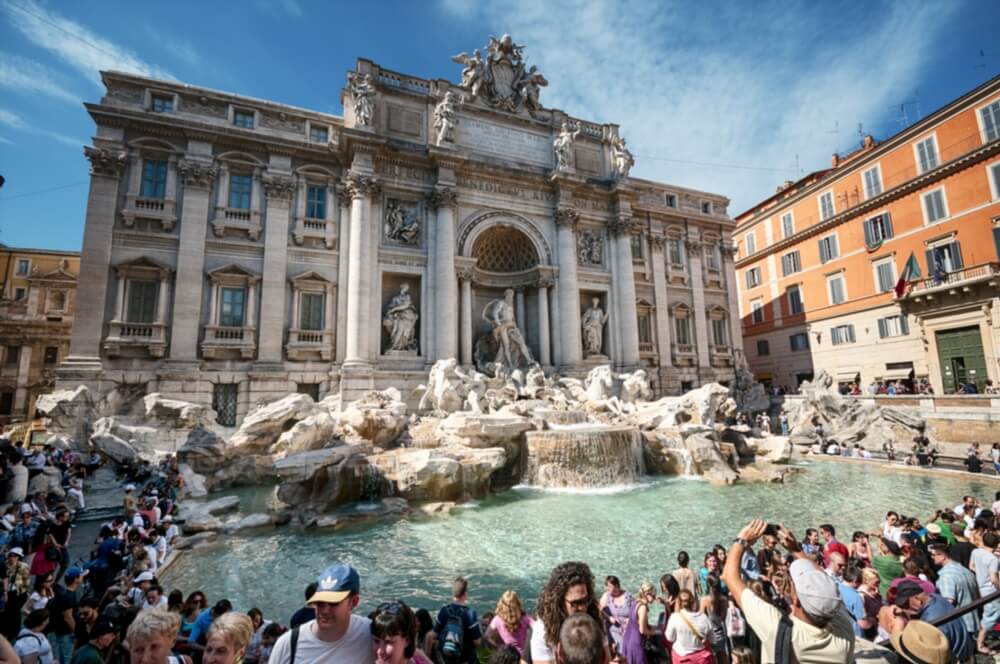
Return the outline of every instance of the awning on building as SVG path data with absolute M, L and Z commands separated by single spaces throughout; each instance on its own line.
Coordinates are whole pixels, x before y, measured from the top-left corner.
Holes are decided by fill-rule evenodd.
M 880 377 L 883 380 L 889 380 L 908 379 L 910 375 L 911 369 L 894 369 L 884 371 Z
M 854 380 L 860 372 L 860 368 L 838 368 L 835 373 L 835 377 L 838 382 L 853 382 Z

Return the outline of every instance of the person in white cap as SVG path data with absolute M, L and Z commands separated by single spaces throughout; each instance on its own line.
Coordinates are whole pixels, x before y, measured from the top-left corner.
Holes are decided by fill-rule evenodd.
M 774 664 L 784 651 L 800 664 L 840 664 L 853 661 L 855 638 L 851 619 L 844 607 L 836 582 L 801 551 L 801 547 L 789 531 L 783 528 L 778 528 L 778 537 L 784 547 L 797 558 L 788 568 L 793 587 L 789 599 L 792 609 L 790 620 L 783 615 L 780 610 L 756 595 L 743 581 L 738 564 L 745 550 L 764 534 L 768 526 L 763 520 L 755 519 L 742 529 L 728 552 L 723 578 L 750 625 L 761 641 L 761 664 Z
M 148 571 L 144 571 L 137 575 L 133 582 L 133 587 L 128 593 L 127 598 L 133 606 L 141 606 L 145 600 L 146 592 L 149 588 L 153 586 L 155 582 L 155 577 L 153 573 Z

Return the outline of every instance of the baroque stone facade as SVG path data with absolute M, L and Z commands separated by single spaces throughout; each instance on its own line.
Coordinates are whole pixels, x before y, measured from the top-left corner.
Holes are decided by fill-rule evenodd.
M 426 379 L 428 368 L 438 359 L 453 357 L 469 367 L 495 334 L 486 309 L 512 289 L 515 322 L 532 357 L 546 369 L 581 376 L 600 360 L 622 370 L 644 366 L 660 393 L 674 393 L 708 380 L 729 380 L 741 352 L 726 197 L 630 177 L 634 160 L 615 124 L 594 124 L 544 106 L 541 91 L 548 81 L 526 59 L 524 48 L 505 35 L 478 52 L 454 57 L 464 67 L 458 84 L 403 75 L 361 58 L 343 82 L 344 118 L 131 74 L 102 73 L 107 92 L 100 103 L 86 105 L 98 128 L 88 152 L 92 180 L 82 258 L 80 290 L 71 354 L 58 371 L 63 385 L 88 384 L 104 393 L 124 384 L 215 405 L 223 423 L 237 423 L 252 404 L 298 390 L 319 397 L 338 392 L 350 399 L 369 389 L 396 386 L 405 393 Z M 597 299 L 604 329 L 588 331 L 591 352 L 584 356 L 582 318 Z

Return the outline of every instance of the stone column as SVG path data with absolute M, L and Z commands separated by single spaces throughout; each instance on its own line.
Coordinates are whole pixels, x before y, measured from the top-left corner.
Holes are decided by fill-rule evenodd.
M 124 276 L 121 272 L 116 272 L 116 305 L 113 314 L 112 320 L 117 321 L 124 321 L 126 317 L 125 306 L 125 300 L 126 280 Z
M 244 326 L 259 329 L 257 322 L 257 281 L 255 280 L 250 282 L 248 286 L 247 303 L 247 311 Z
M 335 361 L 341 364 L 346 357 L 347 324 L 346 323 L 348 298 L 348 259 L 350 244 L 350 214 L 351 196 L 346 186 L 340 183 L 337 187 L 337 194 L 340 224 L 339 225 L 337 246 L 338 260 L 337 311 L 336 339 L 335 344 L 336 350 Z
M 293 329 L 299 329 L 299 308 L 301 293 L 297 287 L 293 285 L 292 290 L 292 308 L 291 321 L 289 327 Z
M 434 309 L 436 326 L 435 347 L 436 359 L 456 358 L 458 354 L 457 323 L 455 313 L 455 305 L 458 298 L 454 259 L 455 255 L 454 219 L 456 203 L 456 194 L 454 189 L 440 186 L 428 197 L 431 207 L 436 208 L 435 241 L 433 256 L 434 265 L 435 305 Z
M 32 345 L 25 344 L 20 347 L 18 361 L 18 365 L 16 381 L 16 388 L 13 408 L 15 413 L 19 414 L 27 411 L 28 382 L 29 384 L 32 350 Z
M 473 362 L 473 336 L 472 295 L 472 270 L 460 270 L 457 275 L 461 282 L 461 363 L 466 366 L 471 366 Z
M 78 381 L 90 381 L 92 387 L 96 387 L 102 368 L 100 357 L 112 247 L 112 236 L 116 213 L 118 187 L 126 159 L 121 149 L 93 148 L 87 147 L 84 153 L 91 163 L 91 179 L 87 207 L 76 303 L 69 355 L 60 367 L 62 385 L 75 387 Z
M 169 299 L 169 272 L 164 271 L 160 276 L 158 284 L 157 304 L 156 323 L 163 324 L 167 321 L 167 303 Z
M 139 196 L 141 189 L 141 179 L 143 163 L 138 149 L 133 149 L 129 151 L 128 166 L 129 169 L 127 194 L 131 196 Z
M 165 187 L 165 199 L 168 201 L 176 201 L 177 166 L 178 164 L 178 160 L 176 155 L 171 155 L 168 159 L 168 163 Z
M 724 243 L 720 249 L 723 257 L 725 281 L 727 288 L 731 345 L 734 351 L 743 351 L 743 344 L 741 322 L 739 312 L 739 299 L 734 262 L 735 248 L 731 243 Z
M 179 233 L 173 311 L 170 323 L 170 336 L 169 357 L 172 362 L 193 363 L 197 361 L 197 347 L 201 322 L 204 285 L 206 229 L 208 223 L 211 188 L 218 170 L 209 162 L 190 160 L 181 161 L 178 168 L 184 187 L 183 203 Z M 215 288 L 212 284 L 211 293 L 214 302 Z
M 671 332 L 670 327 L 669 308 L 664 251 L 666 240 L 664 236 L 650 235 L 651 255 L 654 289 L 654 299 L 656 310 L 656 341 L 660 368 L 666 368 L 672 366 L 672 352 L 670 336 Z
M 615 275 L 615 290 L 619 303 L 617 309 L 621 318 L 617 326 L 620 335 L 621 351 L 621 363 L 627 367 L 636 367 L 639 363 L 639 347 L 635 288 L 631 249 L 631 235 L 632 217 L 619 214 L 612 227 L 612 231 L 618 269 Z
M 558 304 L 560 323 L 560 346 L 557 361 L 562 367 L 573 368 L 582 362 L 581 317 L 578 280 L 576 238 L 574 230 L 579 215 L 576 209 L 569 207 L 556 209 L 555 220 L 557 227 L 557 240 L 559 273 Z
M 701 243 L 697 237 L 689 236 L 686 241 L 691 281 L 691 288 L 693 299 L 694 337 L 697 353 L 699 374 L 710 367 L 709 348 L 710 344 L 708 332 L 705 306 Z
M 217 325 L 219 318 L 217 312 L 217 302 L 219 286 L 218 284 L 214 282 L 210 284 L 210 300 L 208 314 L 208 325 Z M 175 305 L 175 319 L 176 317 L 176 303 Z
M 551 366 L 551 343 L 549 321 L 549 314 L 548 291 L 552 284 L 551 280 L 542 278 L 538 281 L 538 316 L 539 338 L 539 362 L 543 366 Z
M 363 365 L 369 363 L 365 353 L 366 344 L 363 336 L 369 334 L 368 305 L 373 294 L 367 260 L 365 233 L 372 196 L 378 191 L 379 185 L 374 178 L 357 174 L 350 174 L 346 183 L 352 200 L 348 260 L 348 278 L 345 364 Z
M 526 313 L 525 292 L 524 287 L 517 287 L 515 290 L 515 313 L 518 328 L 522 330 L 526 336 L 527 333 L 526 324 Z
M 263 187 L 266 191 L 266 224 L 261 292 L 262 301 L 268 305 L 261 309 L 258 344 L 258 357 L 260 362 L 279 363 L 283 360 L 282 345 L 286 321 L 287 263 L 287 253 L 289 230 L 289 217 L 291 197 L 295 187 L 292 178 L 282 175 L 271 175 L 263 179 Z
M 324 328 L 327 333 L 331 332 L 333 329 L 334 287 L 332 284 L 327 284 L 325 288 Z M 298 320 L 297 319 L 292 323 L 298 328 Z

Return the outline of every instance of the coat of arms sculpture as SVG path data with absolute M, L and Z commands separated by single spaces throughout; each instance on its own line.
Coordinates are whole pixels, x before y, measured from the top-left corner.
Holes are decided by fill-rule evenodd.
M 523 57 L 523 46 L 514 42 L 508 33 L 499 38 L 490 36 L 486 49 L 486 58 L 482 57 L 480 50 L 476 49 L 471 57 L 465 52 L 452 57 L 452 61 L 464 65 L 460 87 L 468 92 L 471 99 L 481 97 L 491 106 L 512 112 L 518 112 L 524 108 L 531 114 L 541 109 L 539 97 L 541 87 L 547 86 L 548 82 L 535 66 L 526 69 Z

